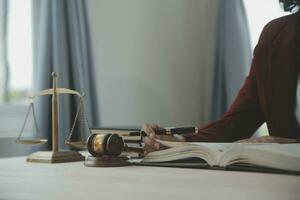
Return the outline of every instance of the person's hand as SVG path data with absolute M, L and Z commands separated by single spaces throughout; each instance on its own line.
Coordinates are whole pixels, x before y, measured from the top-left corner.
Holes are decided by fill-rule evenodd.
M 258 137 L 245 139 L 237 141 L 239 143 L 278 143 L 283 144 L 290 143 L 294 143 L 299 142 L 295 139 L 285 138 L 280 137 L 268 136 L 261 136 L 263 137 Z
M 164 149 L 164 147 L 158 143 L 155 139 L 157 139 L 169 141 L 180 141 L 180 140 L 172 135 L 159 135 L 155 134 L 160 130 L 161 130 L 165 129 L 156 124 L 144 124 L 142 129 L 147 135 L 144 140 L 145 147 L 144 148 L 144 155 L 146 155 L 151 152 Z

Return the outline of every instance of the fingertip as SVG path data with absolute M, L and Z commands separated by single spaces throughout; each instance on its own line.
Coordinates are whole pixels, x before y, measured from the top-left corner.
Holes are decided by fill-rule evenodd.
M 149 137 L 150 139 L 154 139 L 155 135 L 153 132 L 150 132 Z
M 160 149 L 160 144 L 159 143 L 155 143 L 154 146 L 155 149 L 158 150 Z

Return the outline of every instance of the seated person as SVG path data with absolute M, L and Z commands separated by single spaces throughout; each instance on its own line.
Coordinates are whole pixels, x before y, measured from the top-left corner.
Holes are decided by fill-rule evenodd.
M 270 136 L 254 140 L 250 140 L 250 142 L 298 142 L 300 138 L 300 113 L 296 112 L 297 108 L 300 104 L 300 79 L 299 75 L 300 71 L 300 0 L 280 0 L 286 11 L 290 11 L 298 9 L 298 12 L 273 20 L 265 26 L 261 34 L 258 44 L 255 48 L 250 72 L 236 98 L 230 108 L 221 119 L 215 122 L 199 128 L 198 133 L 187 134 L 180 138 L 168 135 L 160 136 L 155 134 L 156 130 L 160 128 L 158 125 L 144 125 L 143 129 L 147 134 L 145 141 L 145 154 L 160 149 L 160 145 L 153 139 L 158 138 L 168 140 L 178 140 L 192 142 L 233 142 L 245 139 L 250 138 L 261 125 L 266 122 Z

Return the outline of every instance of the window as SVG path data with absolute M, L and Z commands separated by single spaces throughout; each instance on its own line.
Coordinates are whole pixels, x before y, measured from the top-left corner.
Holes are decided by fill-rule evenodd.
M 27 110 L 28 102 L 29 104 L 27 97 L 31 91 L 33 68 L 32 27 L 31 19 L 32 21 L 31 8 L 31 0 L 7 0 L 7 6 L 3 6 L 0 8 L 7 12 L 6 19 L 6 30 L 2 31 L 6 33 L 5 45 L 0 46 L 0 51 L 5 51 L 6 57 L 0 57 L 0 59 L 5 60 L 7 64 L 6 67 L 0 66 L 1 71 L 7 71 L 8 73 L 0 76 L 0 88 L 5 88 L 0 93 L 0 138 L 16 137 L 21 128 Z M 26 131 L 31 130 L 30 124 Z M 5 62 L 1 61 L 0 65 Z M 6 83 L 4 87 L 3 83 Z
M 33 57 L 32 50 L 31 11 L 31 0 L 8 0 L 7 31 L 7 50 L 8 71 L 7 76 L 3 77 L 8 84 L 5 92 L 6 98 L 2 98 L 4 103 L 16 104 L 23 103 L 23 104 L 27 102 L 26 100 L 28 95 L 31 88 L 32 80 L 32 55 Z
M 250 34 L 251 40 L 252 50 L 256 45 L 257 43 L 262 30 L 265 25 L 272 20 L 279 17 L 289 14 L 290 13 L 284 12 L 281 8 L 278 0 L 244 0 L 245 7 L 247 16 Z
M 278 0 L 244 0 L 244 3 L 246 11 L 248 22 L 250 34 L 252 50 L 254 48 L 258 42 L 261 32 L 266 24 L 272 20 L 279 17 L 289 14 L 290 13 L 284 12 L 281 8 Z M 259 129 L 255 135 L 258 136 L 268 135 L 268 130 L 265 122 Z

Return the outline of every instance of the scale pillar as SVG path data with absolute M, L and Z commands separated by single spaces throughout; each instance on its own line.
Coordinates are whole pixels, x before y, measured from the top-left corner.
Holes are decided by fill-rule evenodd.
M 54 71 L 52 74 L 52 77 L 53 90 L 52 99 L 52 151 L 54 152 L 58 152 L 59 148 L 58 150 L 58 113 L 57 96 L 57 87 L 56 83 L 57 79 L 57 75 Z

